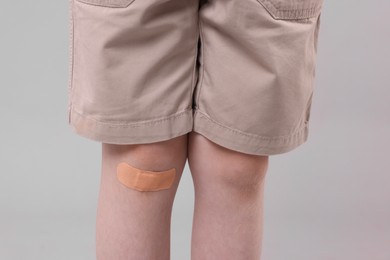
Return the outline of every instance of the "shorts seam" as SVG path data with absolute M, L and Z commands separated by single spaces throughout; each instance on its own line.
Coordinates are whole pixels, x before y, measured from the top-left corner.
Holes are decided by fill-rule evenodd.
M 260 4 L 264 4 L 266 8 L 273 9 L 269 11 L 277 17 L 274 18 L 283 19 L 281 20 L 288 19 L 302 19 L 312 17 L 318 15 L 318 14 L 321 10 L 322 6 L 321 4 L 314 5 L 308 8 L 278 8 L 272 1 L 268 0 L 257 0 Z
M 196 72 L 197 72 L 197 64 L 198 50 L 199 32 L 199 27 L 197 27 L 197 36 L 198 36 L 196 41 L 195 48 L 195 52 L 193 64 L 193 70 L 191 80 L 191 89 L 189 95 L 189 99 L 191 103 L 192 103 L 192 101 L 193 89 L 194 91 L 196 81 L 194 80 Z M 190 105 L 192 109 L 192 104 L 191 105 Z
M 201 69 L 202 72 L 200 76 L 201 76 L 199 84 L 199 88 L 197 97 L 196 102 L 196 107 L 199 107 L 199 102 L 202 88 L 203 84 L 205 69 L 205 62 L 204 41 L 205 43 L 201 19 L 199 17 L 198 27 L 199 25 L 199 35 L 201 42 L 201 64 L 200 64 L 202 68 Z
M 280 140 L 289 139 L 293 136 L 298 135 L 300 135 L 303 130 L 307 127 L 308 123 L 309 122 L 305 122 L 302 127 L 297 130 L 296 131 L 296 132 L 285 135 L 275 136 L 271 137 L 267 136 L 252 134 L 241 131 L 237 129 L 234 129 L 228 126 L 222 124 L 211 118 L 206 114 L 205 113 L 200 111 L 201 110 L 196 110 L 197 113 L 202 117 L 211 123 L 214 123 L 216 127 L 217 126 L 226 130 L 228 130 L 233 133 L 239 135 L 247 136 L 247 137 L 259 139 L 264 140 Z
M 95 118 L 87 116 L 78 111 L 74 109 L 72 111 L 78 114 L 82 117 L 87 118 L 96 122 L 97 124 L 109 126 L 107 127 L 112 128 L 126 128 L 139 127 L 147 125 L 154 125 L 163 123 L 163 122 L 176 119 L 187 114 L 192 108 L 187 108 L 183 110 L 176 113 L 172 115 L 156 119 L 140 121 L 138 121 L 134 123 L 129 123 L 109 122 L 105 122 L 98 120 Z

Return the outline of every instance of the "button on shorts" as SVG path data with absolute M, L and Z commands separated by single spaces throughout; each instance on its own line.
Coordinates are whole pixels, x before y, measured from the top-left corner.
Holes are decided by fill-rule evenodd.
M 78 135 L 100 142 L 115 144 L 136 144 L 156 142 L 170 139 L 193 131 L 201 134 L 218 145 L 240 152 L 257 155 L 268 155 L 284 153 L 292 150 L 305 142 L 308 137 L 308 125 L 314 85 L 318 34 L 323 0 L 95 0 L 70 0 L 70 66 L 68 118 L 70 126 Z

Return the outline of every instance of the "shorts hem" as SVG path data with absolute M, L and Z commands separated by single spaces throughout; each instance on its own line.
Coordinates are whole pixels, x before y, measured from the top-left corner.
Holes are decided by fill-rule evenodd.
M 69 124 L 72 130 L 79 135 L 95 141 L 114 144 L 136 144 L 156 142 L 171 139 L 187 133 L 191 131 L 193 126 L 193 116 L 192 109 L 186 109 L 169 116 L 163 117 L 157 119 L 142 121 L 125 123 L 123 122 L 118 123 L 114 122 L 104 122 L 82 114 L 73 108 L 69 112 Z
M 193 131 L 203 135 L 210 140 L 223 147 L 240 152 L 256 155 L 274 155 L 288 152 L 296 148 L 307 141 L 309 129 L 307 122 L 297 131 L 291 134 L 283 136 L 274 136 L 276 137 L 263 136 L 247 133 L 241 131 L 224 125 L 212 119 L 206 114 L 197 109 L 194 112 L 194 126 Z

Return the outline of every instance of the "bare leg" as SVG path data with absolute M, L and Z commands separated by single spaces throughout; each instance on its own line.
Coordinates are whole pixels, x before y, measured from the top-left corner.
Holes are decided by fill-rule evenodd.
M 263 201 L 264 179 L 268 166 L 268 156 L 260 156 L 241 153 L 219 146 L 197 133 L 191 132 L 189 137 L 188 150 L 188 160 L 195 187 L 195 203 L 191 247 L 191 260 L 216 260 L 220 259 L 229 260 L 243 259 L 248 260 L 259 260 L 261 255 L 263 212 Z
M 170 228 L 172 207 L 176 192 L 187 157 L 187 141 L 188 135 L 183 135 L 170 140 L 156 143 L 133 145 L 126 145 L 102 144 L 102 171 L 97 214 L 96 229 L 96 251 L 98 260 L 170 260 Z M 172 168 L 176 168 L 176 178 L 174 184 L 168 189 L 157 191 L 139 191 L 126 187 L 116 179 L 116 168 L 119 162 L 125 162 L 136 168 L 151 171 L 162 171 Z

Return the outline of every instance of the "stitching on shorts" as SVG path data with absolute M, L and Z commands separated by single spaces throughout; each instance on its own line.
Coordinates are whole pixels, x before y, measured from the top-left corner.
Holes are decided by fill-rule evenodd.
M 199 110 L 197 110 L 197 111 L 201 117 L 205 118 L 208 121 L 212 121 L 207 123 L 209 123 L 213 122 L 215 125 L 223 129 L 228 130 L 236 134 L 247 136 L 253 138 L 270 140 L 287 139 L 289 139 L 294 136 L 299 135 L 300 135 L 306 126 L 306 124 L 305 124 L 299 129 L 298 129 L 296 133 L 294 133 L 286 135 L 271 137 L 257 135 L 243 132 L 239 130 L 231 128 L 220 123 L 209 117 L 204 113 Z
M 298 9 L 288 8 L 278 8 L 272 1 L 268 0 L 258 0 L 256 1 L 263 5 L 271 14 L 275 17 L 273 18 L 285 20 L 290 19 L 303 19 L 317 16 L 320 12 L 322 8 L 322 4 L 318 3 L 314 5 L 309 8 L 302 8 Z
M 87 118 L 96 122 L 101 125 L 105 125 L 109 127 L 110 128 L 114 128 L 125 127 L 123 128 L 130 127 L 138 127 L 146 125 L 154 125 L 162 123 L 169 120 L 173 120 L 185 115 L 187 115 L 187 112 L 193 110 L 190 108 L 191 109 L 186 108 L 186 109 L 169 116 L 160 118 L 161 119 L 155 119 L 149 120 L 139 121 L 135 123 L 117 123 L 119 122 L 113 123 L 100 121 L 92 117 L 88 117 L 84 115 L 80 112 L 74 109 L 72 110 L 81 116 L 85 118 Z
M 200 18 L 198 23 L 199 27 L 199 33 L 201 40 L 201 63 L 202 71 L 199 85 L 198 96 L 196 100 L 196 105 L 199 109 L 199 102 L 202 88 L 203 84 L 204 75 L 205 71 L 205 61 L 204 42 L 204 38 L 203 29 L 201 25 L 202 23 Z
M 317 7 L 311 7 L 313 8 L 303 9 L 297 9 L 293 10 L 285 9 L 281 9 L 277 10 L 276 14 L 282 19 L 285 18 L 296 19 L 300 19 L 311 18 L 317 15 L 317 13 L 319 10 L 319 8 Z
M 192 98 L 194 87 L 195 89 L 195 84 L 194 80 L 196 72 L 197 63 L 198 51 L 199 31 L 199 27 L 197 27 L 197 37 L 198 35 L 195 46 L 195 51 L 193 67 L 193 71 L 191 79 L 191 88 L 189 95 L 190 95 L 189 99 L 191 103 L 192 103 Z M 188 106 L 192 108 L 192 104 L 191 105 Z

